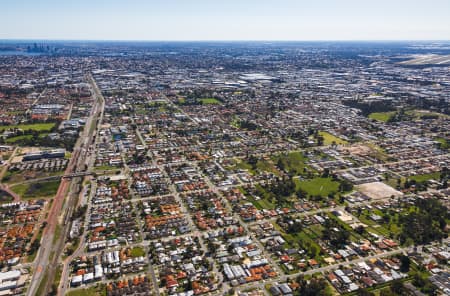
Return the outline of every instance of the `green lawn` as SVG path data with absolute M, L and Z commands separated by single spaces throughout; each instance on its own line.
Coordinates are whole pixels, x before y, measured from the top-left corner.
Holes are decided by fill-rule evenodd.
M 143 248 L 139 247 L 135 247 L 131 249 L 131 256 L 134 257 L 141 257 L 145 256 L 145 252 Z
M 5 142 L 9 144 L 13 144 L 24 139 L 31 139 L 32 137 L 32 135 L 19 135 L 21 136 L 17 136 L 11 137 L 6 139 Z
M 390 111 L 392 112 L 377 112 L 369 114 L 368 118 L 383 122 L 387 122 L 395 113 L 395 111 Z
M 28 124 L 10 125 L 6 125 L 0 126 L 0 132 L 8 129 L 19 128 L 17 129 L 27 130 L 46 131 L 50 131 L 55 125 L 55 123 L 38 123 L 34 124 Z
M 44 182 L 28 183 L 16 185 L 11 187 L 12 190 L 23 198 L 34 198 L 51 197 L 55 195 L 58 189 L 60 183 L 60 179 L 55 181 L 48 181 Z
M 425 174 L 421 174 L 408 177 L 408 179 L 413 180 L 414 180 L 417 182 L 424 182 L 432 179 L 437 180 L 441 179 L 440 178 L 440 173 L 438 172 L 434 172 L 436 173 Z
M 305 180 L 293 179 L 296 185 L 296 189 L 304 190 L 308 194 L 314 196 L 318 196 L 327 197 L 331 193 L 337 193 L 339 189 L 339 182 L 334 181 L 330 178 L 317 177 L 310 180 Z
M 443 138 L 436 138 L 434 139 L 440 143 L 440 148 L 443 150 L 448 150 L 450 147 L 450 140 Z
M 214 98 L 202 98 L 199 100 L 203 103 L 201 104 L 220 104 L 220 101 Z
M 248 200 L 259 210 L 265 209 L 272 210 L 270 209 L 275 209 L 275 205 L 271 203 L 268 199 L 264 198 L 262 198 L 259 200 L 257 200 L 251 197 L 249 197 Z
M 320 131 L 319 134 L 320 135 L 324 138 L 324 145 L 329 145 L 333 144 L 333 142 L 339 145 L 347 144 L 348 142 L 333 135 L 329 133 L 324 131 Z

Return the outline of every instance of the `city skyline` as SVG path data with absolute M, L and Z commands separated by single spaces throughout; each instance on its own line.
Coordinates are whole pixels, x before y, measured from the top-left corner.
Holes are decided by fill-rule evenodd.
M 166 41 L 270 41 L 377 40 L 448 40 L 450 36 L 450 21 L 446 16 L 446 12 L 450 11 L 449 1 L 435 0 L 431 5 L 420 1 L 406 1 L 402 0 L 391 3 L 385 0 L 374 3 L 353 0 L 343 1 L 322 0 L 309 3 L 288 0 L 279 5 L 272 1 L 231 1 L 216 3 L 204 0 L 186 1 L 173 0 L 169 1 L 90 1 L 83 0 L 72 3 L 50 0 L 36 2 L 24 0 L 2 3 L 3 11 L 0 20 L 0 39 L 67 40 Z

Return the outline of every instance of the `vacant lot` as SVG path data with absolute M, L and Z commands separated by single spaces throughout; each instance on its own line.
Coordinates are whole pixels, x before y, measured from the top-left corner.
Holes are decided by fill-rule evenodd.
M 80 289 L 73 290 L 65 294 L 68 296 L 101 296 L 106 295 L 106 289 L 104 285 L 103 284 L 99 284 L 99 285 L 92 287 L 88 288 Z
M 23 198 L 38 198 L 51 197 L 55 195 L 58 189 L 60 183 L 60 179 L 56 181 L 48 181 L 44 182 L 28 183 L 16 185 L 10 188 Z
M 40 178 L 44 178 L 54 176 L 62 175 L 63 171 L 52 172 L 44 171 L 27 170 L 25 171 L 9 171 L 6 173 L 1 181 L 5 183 L 11 184 L 20 183 L 24 181 Z
M 402 193 L 396 190 L 390 186 L 381 182 L 371 182 L 373 183 L 368 183 L 360 185 L 355 186 L 358 190 L 358 191 L 364 194 L 373 199 L 380 199 L 387 198 L 391 196 L 399 196 L 403 195 Z

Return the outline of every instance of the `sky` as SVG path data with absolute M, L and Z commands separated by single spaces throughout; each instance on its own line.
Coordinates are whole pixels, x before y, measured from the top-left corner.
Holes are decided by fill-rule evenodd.
M 0 39 L 50 39 L 73 40 L 450 40 L 450 0 L 0 0 Z

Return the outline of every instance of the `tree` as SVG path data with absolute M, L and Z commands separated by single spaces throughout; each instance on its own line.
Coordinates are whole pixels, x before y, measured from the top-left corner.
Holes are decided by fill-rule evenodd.
M 284 163 L 281 158 L 279 158 L 276 165 L 279 169 L 283 171 L 285 170 L 285 166 Z
M 375 296 L 375 294 L 371 292 L 364 288 L 365 289 L 362 289 L 358 290 L 357 295 L 360 296 Z
M 355 232 L 361 235 L 363 234 L 365 230 L 364 227 L 365 226 L 360 225 L 355 228 Z
M 425 244 L 433 241 L 442 239 L 447 237 L 446 227 L 447 225 L 446 221 L 450 218 L 450 214 L 445 206 L 443 206 L 437 199 L 418 199 L 414 205 L 420 210 L 417 212 L 412 212 L 405 216 L 400 218 L 399 222 L 402 226 L 402 232 L 400 235 L 400 242 L 405 243 L 410 238 L 417 244 Z
M 335 221 L 331 219 L 329 219 L 325 221 L 324 226 L 324 230 L 322 234 L 322 239 L 326 240 L 332 246 L 337 249 L 340 248 L 346 244 L 347 244 L 350 236 L 350 234 L 347 230 L 342 227 Z
M 297 277 L 297 281 L 301 287 L 296 291 L 295 295 L 304 296 L 323 296 L 330 295 L 330 293 L 325 289 L 328 285 L 325 279 L 323 278 L 313 278 L 308 282 L 304 279 L 303 275 L 301 275 Z
M 401 255 L 399 259 L 400 259 L 400 263 L 401 263 L 400 267 L 400 271 L 404 273 L 410 272 L 409 271 L 410 267 L 410 258 L 408 257 L 409 256 Z
M 323 179 L 324 178 L 328 178 L 330 174 L 330 170 L 327 168 L 325 168 L 322 174 Z
M 401 295 L 405 295 L 407 293 L 407 289 L 406 288 L 402 282 L 398 280 L 394 280 L 391 285 L 390 288 L 391 291 L 396 294 Z
M 324 142 L 324 137 L 320 135 L 318 136 L 317 137 L 317 145 L 319 146 L 323 146 Z

